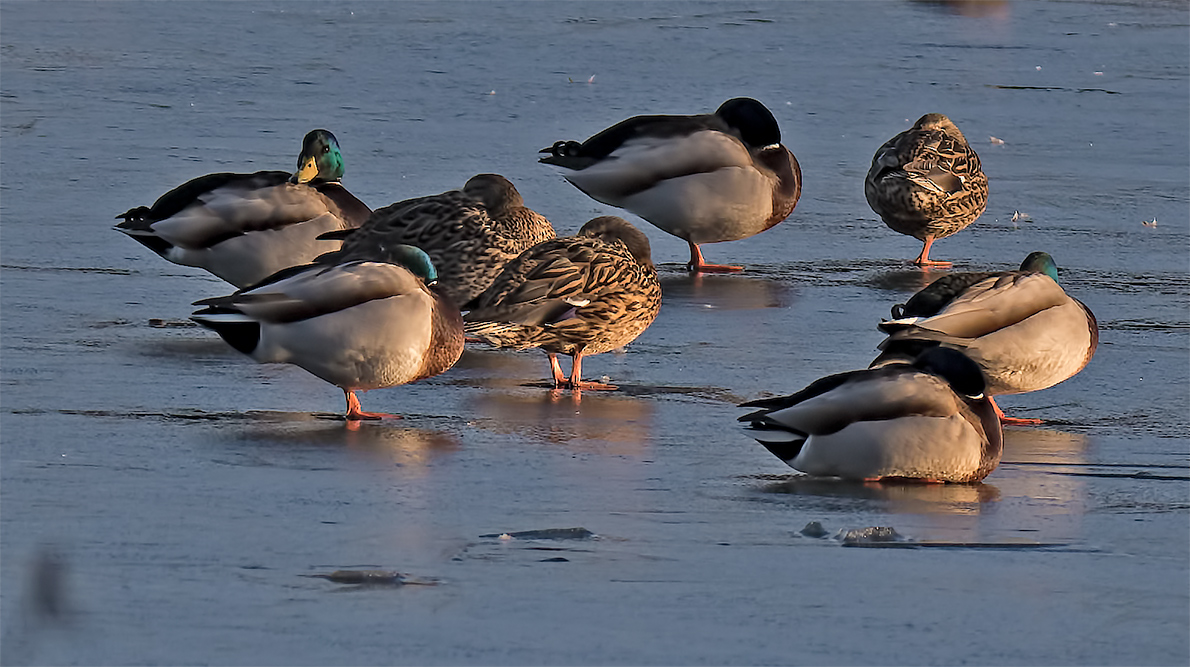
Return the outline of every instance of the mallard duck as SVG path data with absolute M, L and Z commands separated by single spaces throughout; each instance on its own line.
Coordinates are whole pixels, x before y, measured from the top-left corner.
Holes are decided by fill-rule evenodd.
M 987 179 L 982 171 L 978 156 L 952 121 L 942 114 L 930 113 L 921 117 L 912 128 L 893 137 L 877 151 L 865 180 L 865 195 L 870 206 L 891 229 L 923 241 L 923 249 L 914 262 L 920 266 L 950 266 L 951 262 L 928 259 L 933 241 L 955 234 L 975 221 L 985 210 L 988 194 Z
M 661 115 L 636 116 L 623 121 L 582 142 L 560 141 L 540 152 L 550 154 L 539 161 L 572 170 L 564 177 L 594 200 L 632 212 L 665 231 L 688 242 L 690 250 L 689 270 L 696 272 L 738 272 L 742 267 L 705 263 L 698 244 L 737 240 L 754 236 L 785 220 L 795 207 L 801 193 L 801 171 L 795 156 L 781 143 L 781 133 L 773 114 L 761 103 L 751 98 L 735 98 L 723 103 L 714 114 L 687 116 Z
M 902 362 L 878 368 L 841 373 L 818 380 L 794 395 L 751 401 L 740 406 L 761 408 L 738 419 L 751 425 L 747 432 L 790 467 L 815 476 L 832 476 L 858 480 L 897 479 L 949 482 L 976 482 L 987 476 L 999 463 L 1002 451 L 1002 431 L 994 410 L 984 394 L 984 380 L 977 365 L 960 352 L 947 348 L 930 348 L 911 363 Z
M 646 235 L 619 217 L 597 217 L 583 225 L 577 235 L 549 240 L 528 249 L 505 267 L 486 291 L 465 307 L 465 332 L 492 346 L 521 350 L 537 347 L 547 352 L 555 387 L 575 389 L 616 389 L 613 385 L 581 380 L 582 358 L 625 346 L 639 336 L 654 320 L 660 308 L 661 291 Z M 574 361 L 569 379 L 564 376 L 556 355 L 569 354 Z
M 889 336 L 878 346 L 882 353 L 872 366 L 913 357 L 925 348 L 942 345 L 958 348 L 977 363 L 987 377 L 989 395 L 998 395 L 1031 392 L 1047 388 L 1078 374 L 1091 359 L 1098 345 L 1098 327 L 1093 313 L 1081 302 L 1065 293 L 1057 281 L 1057 268 L 1051 256 L 1043 252 L 1030 253 L 1017 271 L 982 273 L 953 273 L 938 279 L 912 297 L 906 304 L 892 307 L 893 319 L 878 325 Z M 1038 419 L 1008 418 L 995 406 L 1003 421 L 1010 424 L 1041 423 Z
M 469 179 L 462 189 L 403 201 L 375 210 L 370 218 L 357 229 L 326 233 L 321 238 L 344 238 L 342 249 L 324 255 L 316 261 L 330 263 L 366 259 L 384 261 L 388 249 L 399 244 L 409 244 L 421 248 L 431 257 L 439 277 L 437 289 L 457 304 L 466 303 L 477 296 L 489 285 L 505 264 L 533 245 L 555 237 L 555 232 L 548 220 L 525 206 L 520 194 L 511 182 L 498 174 L 480 174 Z
M 230 346 L 262 363 L 281 362 L 294 364 L 343 390 L 347 403 L 347 420 L 377 419 L 388 415 L 363 412 L 355 392 L 404 384 L 436 375 L 450 368 L 462 354 L 464 337 L 458 308 L 430 288 L 437 276 L 427 254 L 409 245 L 392 249 L 391 256 L 400 263 L 357 261 L 330 266 L 311 264 L 277 273 L 271 281 L 231 295 L 197 301 L 194 305 L 205 306 L 190 318 L 220 335 Z
M 151 207 L 139 206 L 115 217 L 125 219 L 114 228 L 132 237 L 167 260 L 177 264 L 202 268 L 241 289 L 253 285 L 279 270 L 309 262 L 322 253 L 339 248 L 340 242 L 316 240 L 322 232 L 360 226 L 372 211 L 342 186 L 343 161 L 336 138 L 329 131 L 318 129 L 305 135 L 296 173 L 263 170 L 252 174 L 216 173 L 193 179 L 163 195 Z

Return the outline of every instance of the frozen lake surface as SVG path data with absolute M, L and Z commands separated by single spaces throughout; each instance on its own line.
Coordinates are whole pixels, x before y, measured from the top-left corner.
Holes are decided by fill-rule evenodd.
M 0 404 L 0 638 L 4 664 L 1186 664 L 1190 657 L 1190 123 L 1190 12 L 1184 2 L 995 2 L 973 17 L 951 3 L 2 3 L 0 231 Z M 750 240 L 705 247 L 709 261 L 745 263 L 744 275 L 691 278 L 681 271 L 686 244 L 642 222 L 662 271 L 664 301 L 658 321 L 624 352 L 589 358 L 583 370 L 621 385 L 613 394 L 548 392 L 545 355 L 470 350 L 453 370 L 422 383 L 365 394 L 364 407 L 406 417 L 345 429 L 341 392 L 295 367 L 254 364 L 207 331 L 183 325 L 194 301 L 231 290 L 200 270 L 171 265 L 111 229 L 114 215 L 205 172 L 291 169 L 305 131 L 324 126 L 338 135 L 346 161 L 345 185 L 372 207 L 458 187 L 476 172 L 501 172 L 564 234 L 611 210 L 581 195 L 535 154 L 558 139 L 582 139 L 631 114 L 704 112 L 743 94 L 770 106 L 804 171 L 804 196 L 788 221 Z M 921 245 L 884 227 L 864 202 L 862 180 L 876 147 L 928 111 L 950 115 L 979 152 L 992 189 L 986 214 L 966 231 L 937 243 L 933 254 L 963 270 L 1013 269 L 1033 249 L 1053 254 L 1066 289 L 1093 309 L 1102 327 L 1099 352 L 1082 374 L 1050 390 L 1003 400 L 1010 413 L 1047 419 L 1045 427 L 1007 429 L 1003 465 L 975 486 L 856 485 L 802 479 L 736 428 L 739 401 L 798 390 L 820 376 L 866 366 L 875 354 L 880 317 L 934 277 L 909 265 Z M 309 576 L 347 569 L 392 569 L 434 585 L 356 587 Z M 847 548 L 834 534 L 889 525 L 918 548 Z M 579 539 L 481 537 L 509 532 L 580 527 L 595 535 Z M 813 520 L 828 531 L 821 539 L 800 533 Z

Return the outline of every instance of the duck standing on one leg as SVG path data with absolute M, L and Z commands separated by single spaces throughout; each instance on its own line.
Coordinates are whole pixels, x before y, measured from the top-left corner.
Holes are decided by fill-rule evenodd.
M 413 246 L 392 249 L 393 263 L 360 261 L 330 266 L 312 264 L 280 272 L 264 284 L 227 296 L 201 300 L 194 304 L 206 307 L 194 313 L 191 319 L 219 334 L 229 345 L 261 362 L 293 363 L 343 390 L 347 401 L 346 418 L 350 421 L 396 415 L 363 412 L 355 392 L 400 385 L 437 375 L 450 368 L 462 354 L 464 339 L 459 308 L 431 289 L 436 276 L 427 254 Z
M 138 206 L 116 217 L 125 220 L 114 227 L 173 263 L 202 268 L 241 289 L 252 285 L 285 268 L 308 263 L 321 254 L 339 248 L 340 241 L 317 240 L 324 232 L 359 227 L 372 211 L 342 186 L 343 160 L 337 140 L 330 131 L 318 129 L 305 135 L 297 172 L 263 171 L 250 174 L 217 173 L 195 178 L 161 196 L 151 207 Z
M 521 350 L 537 347 L 547 352 L 555 388 L 615 390 L 616 386 L 581 380 L 582 358 L 619 348 L 633 341 L 653 322 L 660 308 L 662 292 L 650 254 L 649 238 L 622 218 L 607 216 L 588 221 L 575 236 L 558 238 L 538 244 L 505 266 L 489 288 L 471 303 L 464 306 L 466 332 L 495 347 Z M 574 360 L 569 380 L 564 376 L 556 355 L 567 354 Z
M 663 230 L 688 242 L 690 250 L 690 272 L 739 272 L 743 267 L 705 263 L 699 245 L 749 238 L 785 220 L 795 208 L 801 192 L 801 170 L 796 158 L 781 142 L 781 133 L 774 116 L 763 104 L 751 98 L 735 98 L 724 102 L 714 114 L 686 116 L 651 115 L 631 117 L 581 142 L 560 141 L 540 152 L 550 154 L 539 161 L 568 169 L 565 178 L 593 199 L 634 213 Z
M 1090 361 L 1098 345 L 1098 327 L 1093 313 L 1081 302 L 1065 293 L 1057 281 L 1057 268 L 1050 254 L 1034 251 L 1024 261 L 1019 270 L 987 273 L 963 272 L 943 276 L 913 296 L 906 304 L 892 307 L 893 320 L 881 323 L 878 328 L 890 335 L 878 346 L 882 352 L 871 366 L 907 361 L 930 347 L 947 346 L 959 349 L 981 367 L 988 380 L 987 392 L 990 396 L 1038 391 L 1060 383 L 1080 372 Z M 1007 417 L 991 402 L 1006 424 L 1039 424 L 1042 420 Z
M 914 237 L 923 242 L 923 249 L 914 262 L 919 266 L 950 266 L 951 262 L 929 259 L 929 252 L 934 241 L 957 233 L 975 221 L 986 209 L 989 183 L 981 168 L 978 156 L 955 125 L 945 115 L 932 113 L 921 117 L 912 128 L 893 137 L 876 152 L 864 183 L 865 195 L 870 206 L 892 230 Z
M 511 182 L 498 174 L 478 174 L 467 181 L 462 189 L 406 200 L 376 210 L 360 228 L 325 234 L 319 238 L 342 238 L 342 249 L 317 258 L 318 263 L 337 263 L 356 260 L 386 261 L 389 249 L 405 243 L 420 248 L 430 256 L 438 276 L 437 290 L 456 304 L 468 303 L 490 285 L 505 264 L 533 245 L 555 237 L 555 231 L 547 219 L 525 206 L 523 198 Z
M 903 361 L 880 368 L 841 373 L 817 380 L 797 394 L 748 402 L 740 406 L 761 408 L 738 419 L 750 424 L 746 432 L 791 467 L 811 475 L 870 481 L 883 479 L 965 483 L 981 481 L 998 466 L 1002 453 L 1002 432 L 996 414 L 984 393 L 984 379 L 978 366 L 960 352 L 949 348 L 930 348 L 911 363 Z

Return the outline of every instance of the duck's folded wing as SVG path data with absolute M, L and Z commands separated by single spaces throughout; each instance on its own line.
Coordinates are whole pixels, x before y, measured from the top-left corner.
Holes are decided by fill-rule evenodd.
M 560 155 L 556 150 L 552 156 L 542 158 L 540 162 L 573 168 L 582 168 L 567 164 L 567 158 L 582 160 L 586 163 L 603 159 L 620 149 L 627 142 L 644 137 L 667 138 L 673 139 L 706 130 L 725 132 L 730 130 L 721 118 L 713 114 L 687 116 L 673 115 L 641 115 L 624 120 L 596 134 L 580 144 L 569 142 L 568 148 L 574 154 Z
M 248 187 L 245 183 L 235 182 L 205 192 L 172 216 L 153 222 L 147 231 L 177 246 L 188 249 L 207 248 L 233 237 L 256 231 L 262 231 L 281 228 L 331 214 L 325 198 L 316 190 L 305 185 L 292 184 L 285 182 L 265 187 Z
M 405 268 L 393 264 L 362 261 L 333 266 L 310 265 L 284 278 L 233 295 L 202 300 L 193 304 L 218 310 L 240 312 L 260 322 L 283 323 L 309 319 L 343 310 L 369 301 L 410 294 L 422 290 L 421 281 Z
M 944 381 L 934 376 L 902 368 L 898 369 L 886 368 L 853 373 L 843 382 L 828 390 L 784 408 L 744 417 L 741 421 L 753 421 L 772 427 L 782 427 L 806 434 L 827 434 L 836 432 L 853 423 L 886 420 L 908 416 L 946 417 L 957 413 L 962 408 L 954 393 Z
M 174 215 L 192 204 L 202 196 L 212 191 L 223 188 L 241 188 L 250 189 L 271 187 L 288 181 L 290 174 L 282 171 L 262 171 L 248 174 L 222 172 L 205 175 L 188 181 L 159 197 L 151 207 L 136 207 L 115 217 L 126 219 L 119 227 L 126 230 L 139 228 L 144 229 L 151 223 Z
M 1040 312 L 1066 303 L 1069 298 L 1058 284 L 1045 274 L 1035 273 L 1014 273 L 988 278 L 972 286 L 953 300 L 938 314 L 928 318 L 908 318 L 885 323 L 881 328 L 887 331 L 901 328 L 890 339 L 909 337 L 916 338 L 940 335 L 939 342 L 950 342 L 957 339 L 976 338 L 1019 323 Z
M 915 294 L 904 304 L 894 307 L 893 314 L 895 319 L 912 318 L 926 318 L 938 314 L 952 301 L 972 286 L 989 278 L 1002 274 L 995 272 L 959 272 L 942 276 Z M 902 327 L 887 322 L 880 325 L 880 329 L 889 333 Z
M 567 178 L 585 192 L 594 196 L 615 199 L 629 196 L 648 189 L 665 180 L 696 174 L 708 173 L 727 168 L 754 168 L 753 157 L 742 142 L 730 134 L 708 130 L 677 137 L 640 136 L 625 142 L 611 156 L 580 171 L 567 174 Z

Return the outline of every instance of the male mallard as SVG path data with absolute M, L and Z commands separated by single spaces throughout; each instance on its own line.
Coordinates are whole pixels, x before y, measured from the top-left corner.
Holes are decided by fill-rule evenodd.
M 553 239 L 536 245 L 505 266 L 487 290 L 464 308 L 471 311 L 464 316 L 466 332 L 493 346 L 522 350 L 537 347 L 547 352 L 555 386 L 576 389 L 616 389 L 610 385 L 581 380 L 582 358 L 622 347 L 637 338 L 654 320 L 660 308 L 661 292 L 647 237 L 623 219 L 609 216 L 596 218 L 586 223 L 575 236 Z M 556 355 L 567 354 L 574 359 L 570 379 L 564 377 Z
M 311 264 L 276 274 L 269 282 L 228 296 L 201 300 L 194 304 L 207 307 L 194 313 L 191 319 L 217 332 L 229 345 L 263 363 L 280 362 L 295 364 L 343 390 L 347 400 L 347 420 L 375 419 L 386 415 L 362 412 L 354 392 L 400 385 L 436 375 L 450 368 L 462 354 L 464 338 L 459 310 L 430 288 L 436 276 L 428 256 L 415 247 L 403 246 L 393 249 L 392 256 L 397 263 L 359 261 L 330 266 Z
M 867 202 L 892 230 L 923 240 L 923 249 L 914 262 L 920 266 L 950 266 L 950 262 L 928 259 L 933 241 L 955 234 L 975 221 L 985 210 L 988 195 L 987 178 L 982 172 L 978 156 L 952 121 L 942 114 L 931 113 L 921 117 L 912 128 L 893 137 L 876 152 L 864 183 Z
M 911 358 L 927 347 L 946 345 L 960 349 L 980 366 L 987 378 L 989 395 L 1025 393 L 1044 389 L 1068 379 L 1083 369 L 1094 354 L 1098 341 L 1098 327 L 1093 313 L 1081 302 L 1067 295 L 1057 282 L 1057 269 L 1051 256 L 1043 252 L 1030 253 L 1018 271 L 949 274 L 931 283 L 905 303 L 892 308 L 893 319 L 878 326 L 890 336 L 878 346 L 882 353 L 872 365 Z M 1004 423 L 1042 423 L 1037 419 L 1006 418 L 996 407 Z
M 947 348 L 930 348 L 911 363 L 902 362 L 875 369 L 853 371 L 821 378 L 794 395 L 751 401 L 740 406 L 762 408 L 738 419 L 750 423 L 749 434 L 791 467 L 811 475 L 866 480 L 886 478 L 951 482 L 976 482 L 987 476 L 999 463 L 1002 451 L 1002 431 L 994 410 L 984 394 L 984 380 L 978 367 L 960 352 Z
M 336 138 L 327 130 L 313 130 L 305 136 L 297 172 L 263 171 L 250 174 L 216 173 L 193 179 L 163 195 L 150 207 L 138 206 L 116 217 L 125 219 L 115 227 L 173 263 L 203 268 L 240 289 L 254 284 L 279 270 L 309 262 L 322 253 L 339 248 L 339 242 L 316 240 L 320 234 L 333 230 L 358 227 L 372 211 L 342 186 L 343 162 Z
M 781 142 L 781 133 L 774 116 L 763 104 L 751 98 L 735 98 L 723 103 L 714 114 L 687 116 L 661 115 L 637 116 L 623 121 L 582 142 L 560 141 L 540 152 L 551 154 L 539 161 L 573 170 L 564 177 L 587 195 L 603 203 L 628 210 L 665 231 L 689 242 L 691 272 L 738 272 L 742 267 L 706 264 L 698 244 L 736 240 L 754 236 L 785 220 L 796 206 L 802 188 L 799 162 Z
M 490 284 L 505 264 L 533 245 L 555 237 L 555 232 L 548 220 L 525 206 L 520 194 L 507 178 L 494 174 L 479 174 L 469 179 L 462 189 L 403 201 L 375 210 L 370 218 L 357 229 L 325 234 L 320 238 L 344 238 L 342 249 L 319 257 L 317 262 L 330 263 L 365 259 L 384 261 L 389 248 L 399 244 L 415 245 L 428 253 L 439 275 L 437 290 L 457 304 L 464 304 L 477 296 Z

